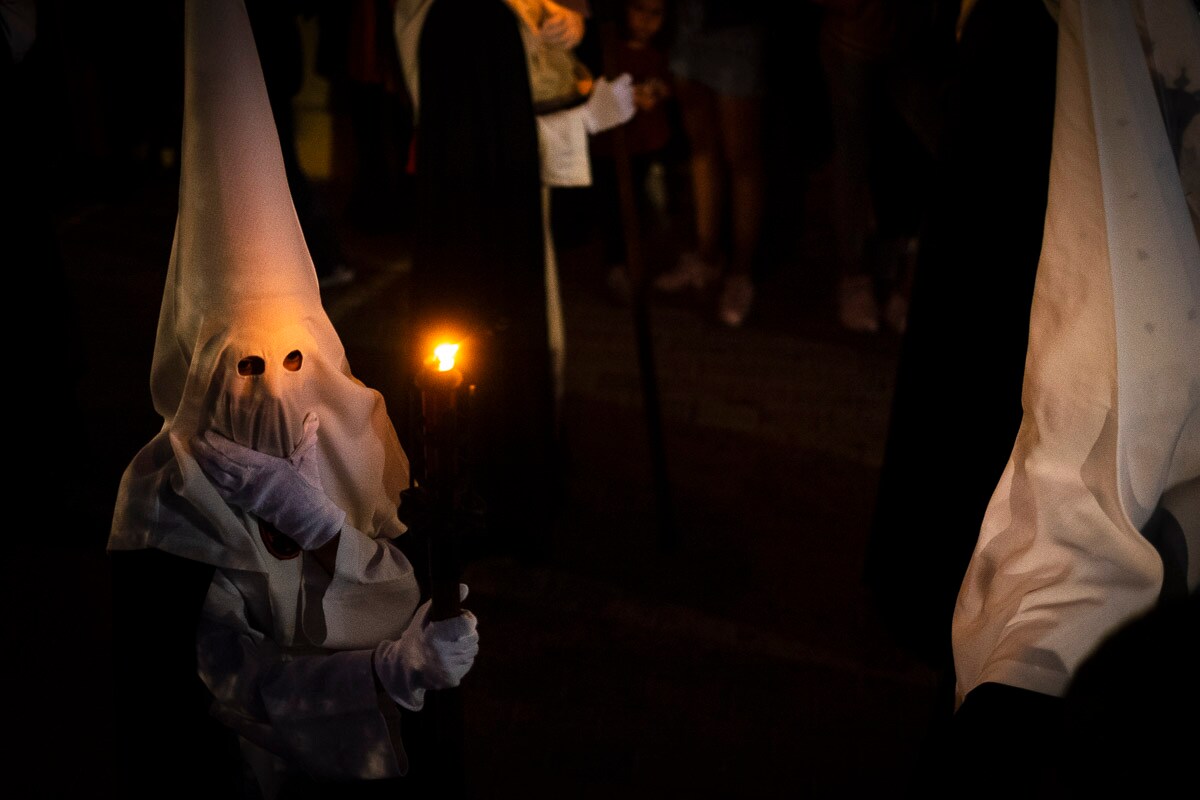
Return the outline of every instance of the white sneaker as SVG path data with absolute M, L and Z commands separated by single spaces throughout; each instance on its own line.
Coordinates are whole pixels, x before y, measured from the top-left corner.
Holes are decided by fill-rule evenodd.
M 744 274 L 734 274 L 727 277 L 720 299 L 718 309 L 718 317 L 727 327 L 736 328 L 741 326 L 748 314 L 754 298 L 754 286 L 749 276 Z
M 696 253 L 685 253 L 680 258 L 675 268 L 669 272 L 657 276 L 654 282 L 654 287 L 658 290 L 664 292 L 676 292 L 688 289 L 700 290 L 704 288 L 718 276 L 718 269 L 706 263 Z
M 874 333 L 880 330 L 880 310 L 869 275 L 857 275 L 843 278 L 838 291 L 839 320 L 846 329 L 857 332 Z

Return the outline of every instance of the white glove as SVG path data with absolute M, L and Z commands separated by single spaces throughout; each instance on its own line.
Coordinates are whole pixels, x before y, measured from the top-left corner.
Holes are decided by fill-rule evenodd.
M 596 134 L 625 123 L 633 116 L 636 110 L 632 76 L 628 73 L 624 73 L 611 82 L 602 76 L 595 81 L 591 97 L 583 106 L 585 125 L 590 134 Z
M 375 648 L 373 660 L 376 675 L 389 696 L 399 705 L 412 711 L 419 711 L 423 706 L 426 691 L 457 687 L 472 665 L 479 648 L 476 617 L 465 609 L 459 616 L 439 621 L 428 621 L 431 601 L 426 601 L 417 610 L 412 620 L 398 641 L 383 641 Z M 460 583 L 460 599 L 466 599 L 467 587 Z
M 300 442 L 287 458 L 279 458 L 247 448 L 211 430 L 192 440 L 192 454 L 226 502 L 258 516 L 295 541 L 304 551 L 320 548 L 342 530 L 346 515 L 323 491 L 319 475 L 315 450 L 319 420 L 314 412 L 304 418 L 304 431 Z
M 559 5 L 549 0 L 544 0 L 546 15 L 538 31 L 541 40 L 548 46 L 569 50 L 577 46 L 582 39 L 584 32 L 584 17 L 577 12 Z

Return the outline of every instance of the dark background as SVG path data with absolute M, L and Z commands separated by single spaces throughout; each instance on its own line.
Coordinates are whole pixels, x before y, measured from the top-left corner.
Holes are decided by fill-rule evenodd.
M 651 311 L 678 549 L 660 551 L 630 311 L 608 297 L 586 189 L 558 193 L 554 202 L 569 344 L 564 435 L 569 456 L 565 510 L 552 548 L 538 560 L 497 552 L 467 566 L 482 637 L 481 655 L 465 683 L 468 782 L 476 796 L 835 796 L 900 792 L 937 762 L 925 745 L 949 713 L 948 608 L 982 508 L 1019 420 L 1019 376 L 989 369 L 978 355 L 991 341 L 978 315 L 990 309 L 1018 333 L 1003 337 L 1001 358 L 1024 358 L 1021 289 L 997 293 L 1016 206 L 1039 236 L 1052 75 L 1053 33 L 1041 17 L 1036 59 L 1012 52 L 1010 36 L 1026 33 L 1041 2 L 990 25 L 955 106 L 965 145 L 914 179 L 943 193 L 941 250 L 921 265 L 928 307 L 908 336 L 846 334 L 836 322 L 828 176 L 829 118 L 816 52 L 819 8 L 795 2 L 774 21 L 764 150 L 770 180 L 757 303 L 745 327 L 730 331 L 712 322 L 710 295 L 656 300 Z M 177 202 L 178 174 L 168 155 L 178 144 L 182 80 L 181 3 L 40 3 L 38 47 L 3 74 L 6 225 L 0 256 L 9 278 L 19 372 L 10 381 L 16 509 L 5 580 L 18 750 L 9 774 L 31 797 L 105 793 L 113 779 L 111 575 L 104 548 L 120 472 L 161 423 L 150 404 L 148 375 Z M 406 179 L 398 173 L 375 187 L 367 214 L 348 170 L 347 110 L 334 103 L 334 175 L 314 186 L 334 218 L 355 281 L 323 295 L 357 377 L 383 392 L 402 436 L 407 390 L 399 376 L 407 328 Z M 668 161 L 669 211 L 647 234 L 652 268 L 666 268 L 687 240 L 688 186 L 683 149 Z M 969 484 L 973 500 L 928 526 L 929 509 Z M 1037 237 L 1012 243 L 1028 280 Z M 901 501 L 882 528 L 873 515 L 880 496 Z M 930 466 L 955 449 L 958 474 Z M 893 403 L 906 426 L 887 443 Z M 313 17 L 305 17 L 305 47 L 313 47 Z M 921 432 L 905 451 L 894 437 Z M 982 436 L 991 442 L 983 455 L 970 446 Z

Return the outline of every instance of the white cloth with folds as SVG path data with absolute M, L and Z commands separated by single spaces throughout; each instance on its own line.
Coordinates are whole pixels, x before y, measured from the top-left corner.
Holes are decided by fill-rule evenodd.
M 958 699 L 983 682 L 999 682 L 1053 695 L 1064 695 L 1078 666 L 1119 626 L 1155 606 L 1163 589 L 1165 560 L 1147 534 L 1147 523 L 1156 512 L 1169 514 L 1186 544 L 1187 562 L 1180 570 L 1192 592 L 1200 581 L 1200 205 L 1200 116 L 1193 115 L 1200 82 L 1200 22 L 1189 0 L 1063 0 L 1060 10 L 1056 108 L 1047 216 L 1033 303 L 1023 396 L 1024 418 L 1010 459 L 989 504 L 956 607 L 952 630 Z
M 402 639 L 420 599 L 411 564 L 390 541 L 406 529 L 396 516 L 400 493 L 408 483 L 408 464 L 380 395 L 352 376 L 341 342 L 322 306 L 315 273 L 292 203 L 257 53 L 242 0 L 189 0 L 186 6 L 185 107 L 179 211 L 161 310 L 151 374 L 151 394 L 163 428 L 135 457 L 122 477 L 108 547 L 113 551 L 155 548 L 216 567 L 197 636 L 200 676 L 214 694 L 216 714 L 238 732 L 266 797 L 285 769 L 338 778 L 377 778 L 402 774 L 406 757 L 388 727 L 375 687 L 372 654 L 381 643 Z M 280 559 L 262 520 L 262 492 L 226 497 L 230 487 L 215 484 L 195 458 L 194 441 L 202 434 L 282 460 L 304 449 L 301 490 L 309 484 L 335 527 L 344 512 L 332 575 L 307 551 Z M 331 529 L 309 532 L 328 539 Z

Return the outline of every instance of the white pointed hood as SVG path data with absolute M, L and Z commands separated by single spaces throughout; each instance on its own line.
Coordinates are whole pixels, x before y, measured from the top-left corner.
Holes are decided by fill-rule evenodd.
M 347 512 L 347 522 L 368 535 L 393 537 L 405 530 L 395 515 L 401 489 L 407 485 L 408 466 L 380 395 L 352 377 L 341 343 L 322 306 L 314 268 L 292 203 L 256 46 L 242 0 L 188 2 L 185 26 L 185 103 L 179 212 L 160 316 L 151 376 L 153 404 L 164 420 L 163 429 L 137 456 L 122 477 L 109 549 L 156 548 L 219 566 L 251 570 L 263 558 L 244 516 L 224 503 L 189 454 L 188 439 L 210 427 L 244 445 L 281 457 L 299 442 L 306 413 L 319 415 L 319 469 L 325 492 Z

